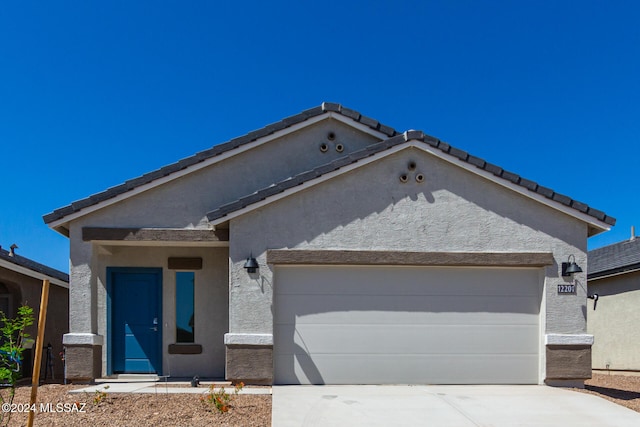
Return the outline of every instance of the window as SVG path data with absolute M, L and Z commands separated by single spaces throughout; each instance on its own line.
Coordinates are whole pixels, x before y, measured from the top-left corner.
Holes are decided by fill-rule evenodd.
M 194 343 L 194 296 L 195 272 L 176 272 L 176 343 Z

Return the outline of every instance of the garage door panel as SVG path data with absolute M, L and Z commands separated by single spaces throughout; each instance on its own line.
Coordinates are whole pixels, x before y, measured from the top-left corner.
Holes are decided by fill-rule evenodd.
M 537 325 L 539 321 L 538 314 L 522 313 L 518 316 L 513 313 L 499 313 L 477 312 L 466 313 L 462 312 L 445 312 L 441 313 L 419 312 L 404 312 L 355 311 L 351 312 L 341 312 L 319 313 L 300 316 L 291 316 L 287 319 L 283 318 L 277 319 L 274 323 L 277 328 L 279 325 L 332 324 L 412 324 L 435 325 L 462 324 L 480 324 L 493 325 L 508 324 Z
M 538 273 L 523 275 L 524 269 L 503 270 L 501 276 L 496 277 L 494 268 L 457 268 L 455 276 L 451 274 L 451 268 L 431 268 L 406 266 L 400 267 L 378 266 L 367 266 L 367 277 L 362 278 L 362 267 L 337 266 L 308 266 L 303 268 L 297 267 L 278 267 L 275 279 L 278 294 L 319 295 L 419 295 L 444 296 L 450 295 L 507 296 L 536 296 L 537 290 L 522 282 L 538 281 Z M 286 284 L 278 280 L 279 274 L 286 275 Z M 429 287 L 424 286 L 425 281 L 429 281 Z
M 496 268 L 405 267 L 390 267 L 296 266 L 276 269 L 274 291 L 274 348 L 275 382 L 284 384 L 413 383 L 465 384 L 497 383 L 512 384 L 538 383 L 540 308 L 542 289 L 542 277 L 540 269 Z
M 402 294 L 386 296 L 374 295 L 313 295 L 313 304 L 308 304 L 309 296 L 299 295 L 279 295 L 279 309 L 275 314 L 275 323 L 284 323 L 349 322 L 358 322 L 362 318 L 370 320 L 378 318 L 381 323 L 395 323 L 395 319 L 405 319 L 410 318 L 415 322 L 424 322 L 437 321 L 440 313 L 444 319 L 451 313 L 463 313 L 469 315 L 477 315 L 480 319 L 503 318 L 505 313 L 523 314 L 514 316 L 514 321 L 521 322 L 533 318 L 538 319 L 539 303 L 531 297 L 519 297 L 501 296 L 497 297 L 479 296 L 452 296 L 428 297 Z
M 278 353 L 307 354 L 311 355 L 335 353 L 344 354 L 485 354 L 504 353 L 537 354 L 538 343 L 528 338 L 537 333 L 538 325 L 504 325 L 499 328 L 487 328 L 482 325 L 440 325 L 429 327 L 418 325 L 298 325 L 297 329 L 292 326 L 279 328 L 273 344 L 278 347 Z
M 312 362 L 310 358 L 297 358 L 281 354 L 274 360 L 276 368 L 274 373 L 280 384 L 371 384 L 371 371 L 376 372 L 376 384 L 529 384 L 537 382 L 537 355 L 449 355 L 444 359 L 438 355 L 323 355 L 315 355 Z M 487 371 L 493 372 L 491 376 L 486 375 Z M 393 363 L 389 363 L 389 357 L 393 358 Z M 367 366 L 367 371 L 362 366 Z

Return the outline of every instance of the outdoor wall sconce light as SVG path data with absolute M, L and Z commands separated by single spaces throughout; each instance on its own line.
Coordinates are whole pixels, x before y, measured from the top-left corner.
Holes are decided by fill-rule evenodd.
M 259 266 L 256 259 L 254 258 L 252 254 L 247 259 L 244 265 L 244 267 L 247 271 L 249 273 L 256 273 L 257 270 Z
M 588 295 L 587 298 L 590 299 L 594 300 L 593 309 L 594 310 L 596 310 L 596 306 L 599 298 L 599 295 L 596 293 L 592 294 L 594 295 Z
M 565 277 L 571 276 L 575 273 L 579 273 L 583 270 L 576 264 L 575 260 L 575 256 L 573 254 L 568 256 L 568 261 L 562 263 L 562 276 Z M 573 258 L 573 261 L 570 260 Z

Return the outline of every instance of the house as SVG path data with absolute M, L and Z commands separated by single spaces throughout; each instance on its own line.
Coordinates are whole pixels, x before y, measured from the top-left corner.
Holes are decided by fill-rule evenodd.
M 16 252 L 17 246 L 13 244 L 10 249 L 6 250 L 0 247 L 0 310 L 9 318 L 15 318 L 19 307 L 24 304 L 34 309 L 34 324 L 26 329 L 34 343 L 37 336 L 37 326 L 41 297 L 43 280 L 49 280 L 50 284 L 45 331 L 41 378 L 48 380 L 54 379 L 58 380 L 63 379 L 64 371 L 62 359 L 60 355 L 63 350 L 62 340 L 64 334 L 68 332 L 69 276 L 65 273 L 39 263 L 20 255 Z M 23 376 L 31 375 L 33 347 L 24 352 Z M 46 347 L 50 343 L 52 347 L 50 356 L 53 365 L 47 366 L 47 352 Z
M 570 260 L 587 271 L 587 237 L 608 230 L 616 220 L 593 208 L 483 160 L 419 131 L 401 132 L 339 104 L 325 103 L 58 209 L 43 217 L 49 227 L 70 238 L 70 332 L 65 335 L 69 378 L 76 381 L 126 373 L 152 373 L 182 377 L 195 375 L 266 384 L 421 383 L 576 384 L 591 376 L 591 335 L 586 334 L 586 273 L 562 273 L 562 265 Z
M 595 340 L 592 350 L 593 370 L 640 371 L 640 333 L 638 308 L 640 304 L 640 239 L 636 238 L 632 227 L 631 239 L 588 251 L 589 266 L 587 279 L 590 293 L 593 298 L 589 303 L 587 313 L 588 333 L 594 335 Z

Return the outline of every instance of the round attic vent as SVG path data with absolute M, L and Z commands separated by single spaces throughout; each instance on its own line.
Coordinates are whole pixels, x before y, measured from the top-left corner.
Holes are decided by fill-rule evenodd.
M 328 144 L 324 143 L 321 143 L 319 147 L 320 151 L 324 153 L 325 152 L 327 152 L 329 148 Z
M 336 136 L 334 132 L 329 132 L 327 136 L 327 138 L 330 142 L 331 141 L 335 140 Z
M 406 174 L 401 174 L 399 177 L 400 182 L 402 183 L 406 183 L 408 180 L 408 175 Z
M 336 144 L 335 148 L 338 153 L 340 153 L 344 151 L 344 145 L 342 144 Z

